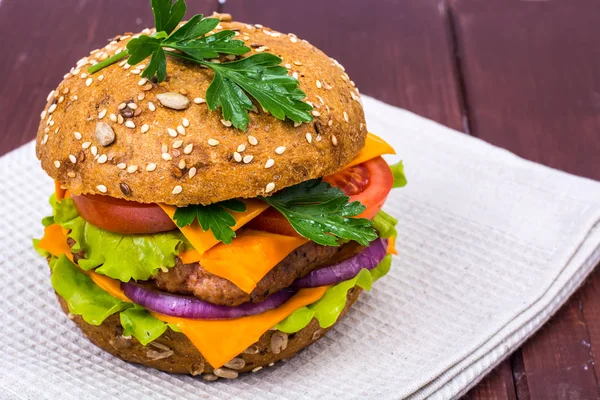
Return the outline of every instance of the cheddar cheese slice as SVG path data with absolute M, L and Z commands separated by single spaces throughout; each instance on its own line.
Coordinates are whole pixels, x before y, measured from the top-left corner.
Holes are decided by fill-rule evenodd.
M 366 138 L 365 145 L 358 154 L 349 164 L 345 166 L 342 170 L 362 163 L 385 154 L 396 154 L 392 146 L 387 143 L 386 141 L 375 135 L 369 132 Z
M 183 235 L 187 238 L 199 255 L 201 255 L 208 250 L 219 243 L 210 230 L 204 231 L 196 219 L 191 225 L 179 228 Z M 246 211 L 238 213 L 232 213 L 237 223 L 231 228 L 235 231 L 257 216 L 269 206 L 267 203 L 256 199 L 243 199 L 246 206 Z M 159 203 L 159 205 L 168 215 L 172 220 L 177 208 L 176 206 L 168 205 Z
M 297 309 L 315 302 L 323 296 L 328 288 L 327 286 L 299 290 L 290 300 L 278 307 L 260 314 L 229 320 L 194 320 L 152 313 L 153 315 L 162 321 L 176 325 L 189 339 L 214 369 L 223 365 L 241 353 L 258 340 L 266 331 L 280 322 Z

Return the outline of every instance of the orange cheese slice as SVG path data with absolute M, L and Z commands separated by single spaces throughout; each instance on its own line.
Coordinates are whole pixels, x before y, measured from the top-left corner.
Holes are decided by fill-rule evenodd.
M 39 247 L 47 251 L 53 256 L 58 257 L 64 253 L 68 259 L 73 262 L 73 256 L 70 248 L 67 242 L 67 235 L 61 226 L 55 223 L 44 228 L 44 235 L 38 243 L 38 247 Z
M 159 314 L 153 314 L 162 321 L 176 325 L 188 338 L 214 369 L 220 367 L 241 353 L 258 340 L 266 331 L 280 322 L 297 309 L 319 300 L 326 293 L 328 286 L 302 289 L 295 294 L 292 298 L 282 305 L 276 308 L 257 315 L 228 320 L 197 320 L 181 318 Z
M 386 154 L 396 154 L 392 146 L 387 143 L 386 141 L 375 135 L 369 132 L 366 138 L 365 145 L 354 159 L 347 165 L 343 169 L 351 167 L 380 156 Z
M 204 231 L 196 219 L 191 225 L 179 228 L 183 234 L 190 242 L 200 256 L 205 252 L 219 243 L 210 230 Z M 232 214 L 237 223 L 231 228 L 235 231 L 247 223 L 269 207 L 267 203 L 256 199 L 244 199 L 243 201 L 247 208 L 245 212 L 238 213 L 234 212 Z M 159 203 L 159 205 L 167 214 L 172 220 L 177 208 L 178 207 Z
M 246 293 L 251 293 L 259 282 L 269 271 L 289 254 L 298 247 L 308 242 L 308 239 L 298 236 L 287 236 L 261 231 L 246 229 L 239 233 L 230 245 L 220 243 L 203 254 L 200 258 L 200 263 L 204 269 L 233 283 Z
M 61 187 L 61 183 L 55 180 L 54 183 L 55 185 L 55 189 L 56 199 L 59 203 L 65 196 L 66 190 Z

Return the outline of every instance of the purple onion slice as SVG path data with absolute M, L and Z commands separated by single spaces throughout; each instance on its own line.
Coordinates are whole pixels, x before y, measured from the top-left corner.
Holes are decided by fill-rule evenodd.
M 241 318 L 241 317 L 259 314 L 277 307 L 284 303 L 296 293 L 296 290 L 285 289 L 271 295 L 261 302 L 257 303 L 245 303 L 238 306 L 231 306 L 217 305 L 203 301 L 192 296 L 185 296 L 156 291 L 135 283 L 122 283 L 122 287 L 126 296 L 135 303 L 155 312 L 172 316 L 194 319 L 210 319 L 215 320 Z
M 361 252 L 353 256 L 338 263 L 314 270 L 305 276 L 296 280 L 292 283 L 291 287 L 296 289 L 322 286 L 334 284 L 351 279 L 357 275 L 362 268 L 372 270 L 380 263 L 387 253 L 387 239 L 383 239 L 379 238 L 374 241 L 366 248 Z

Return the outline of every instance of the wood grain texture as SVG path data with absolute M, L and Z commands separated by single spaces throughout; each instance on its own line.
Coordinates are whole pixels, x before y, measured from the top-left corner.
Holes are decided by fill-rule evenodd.
M 462 130 L 461 113 L 458 87 L 453 66 L 446 9 L 442 0 L 347 0 L 343 2 L 320 0 L 305 0 L 301 2 L 283 2 L 279 0 L 228 0 L 223 6 L 223 11 L 232 14 L 233 19 L 251 23 L 259 23 L 285 33 L 291 32 L 310 42 L 341 63 L 362 92 L 373 96 L 388 103 L 405 108 L 456 129 Z
M 523 157 L 573 173 L 597 179 L 600 175 L 597 154 L 600 149 L 600 105 L 597 94 L 600 86 L 600 50 L 595 40 L 600 34 L 600 9 L 597 1 L 559 2 L 535 2 L 455 0 L 452 4 L 467 106 L 472 133 L 485 140 L 510 150 Z M 578 293 L 543 329 L 524 345 L 518 359 L 513 361 L 518 397 L 536 399 L 586 399 L 599 397 L 598 385 L 585 315 L 579 306 L 588 291 Z M 599 304 L 600 300 L 595 294 L 594 304 Z
M 0 155 L 34 138 L 39 122 L 39 115 L 45 104 L 47 94 L 61 81 L 64 74 L 83 56 L 87 55 L 91 50 L 104 46 L 109 38 L 127 31 L 140 31 L 144 28 L 153 26 L 153 18 L 148 0 L 105 0 L 99 1 L 77 0 L 44 1 L 40 0 L 1 0 L 0 5 L 0 47 L 3 51 L 3 59 L 0 63 L 0 126 L 4 127 L 0 138 Z M 211 13 L 218 8 L 218 0 L 194 0 L 189 6 L 190 13 Z
M 595 366 L 595 356 L 600 353 L 600 268 L 596 268 L 582 289 L 582 301 L 581 305 L 586 323 L 589 336 L 589 342 L 583 341 L 580 344 L 585 347 L 589 347 L 589 359 L 586 366 L 593 365 L 597 381 L 600 382 L 600 366 Z
M 513 379 L 512 370 L 510 360 L 505 360 L 487 376 L 474 388 L 467 394 L 461 400 L 517 400 Z

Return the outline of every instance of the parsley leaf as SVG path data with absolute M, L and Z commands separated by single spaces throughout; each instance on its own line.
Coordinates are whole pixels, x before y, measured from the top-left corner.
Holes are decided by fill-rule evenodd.
M 377 238 L 377 232 L 372 228 L 373 222 L 363 218 L 347 218 L 357 216 L 364 211 L 365 207 L 358 202 L 348 202 L 349 198 L 340 190 L 318 179 L 303 182 L 294 186 L 284 189 L 269 197 L 260 197 L 266 202 L 285 216 L 295 230 L 301 235 L 321 245 L 336 246 L 340 244 L 339 239 L 356 241 L 362 245 L 366 245 Z
M 177 208 L 173 217 L 178 227 L 183 227 L 191 224 L 197 219 L 203 230 L 206 231 L 210 229 L 216 239 L 227 244 L 231 244 L 232 239 L 236 237 L 235 232 L 230 228 L 236 224 L 235 218 L 229 211 L 238 212 L 242 212 L 246 211 L 246 205 L 240 200 L 232 199 L 211 204 L 206 206 L 200 205 L 190 205 L 186 207 Z
M 201 14 L 193 16 L 189 21 L 177 28 L 184 17 L 187 8 L 184 0 L 150 0 L 155 19 L 156 33 L 152 35 L 141 35 L 129 41 L 126 49 L 88 68 L 88 73 L 92 74 L 126 57 L 128 64 L 135 65 L 150 57 L 150 61 L 142 73 L 143 78 L 151 79 L 156 76 L 157 82 L 165 81 L 167 74 L 167 54 L 200 64 L 211 69 L 215 75 L 206 93 L 207 103 L 210 110 L 215 110 L 220 106 L 225 120 L 231 121 L 234 127 L 245 131 L 250 121 L 248 113 L 253 107 L 251 97 L 257 101 L 265 111 L 282 120 L 288 118 L 295 122 L 310 122 L 312 118 L 312 106 L 303 101 L 307 95 L 298 88 L 298 80 L 288 75 L 288 70 L 280 65 L 282 60 L 273 54 L 261 53 L 233 62 L 218 63 L 206 61 L 227 54 L 239 56 L 249 53 L 250 49 L 243 41 L 234 39 L 236 33 L 228 29 L 206 36 L 220 23 L 218 18 L 204 18 Z
M 307 95 L 298 88 L 298 81 L 289 75 L 286 68 L 279 66 L 282 60 L 273 54 L 265 53 L 260 53 L 237 61 L 225 63 L 217 63 L 203 62 L 202 64 L 212 69 L 215 74 L 214 78 L 206 93 L 206 98 L 209 109 L 214 110 L 221 106 L 224 119 L 231 121 L 236 128 L 246 131 L 249 120 L 248 110 L 252 109 L 252 102 L 245 93 L 248 93 L 259 102 L 263 109 L 267 110 L 275 117 L 281 120 L 288 118 L 295 122 L 310 122 L 312 118 L 310 111 L 313 107 L 302 101 Z
M 175 29 L 186 13 L 186 4 L 184 0 L 177 0 L 173 5 L 171 0 L 151 0 L 151 4 L 154 16 L 157 33 L 163 31 L 169 34 Z

